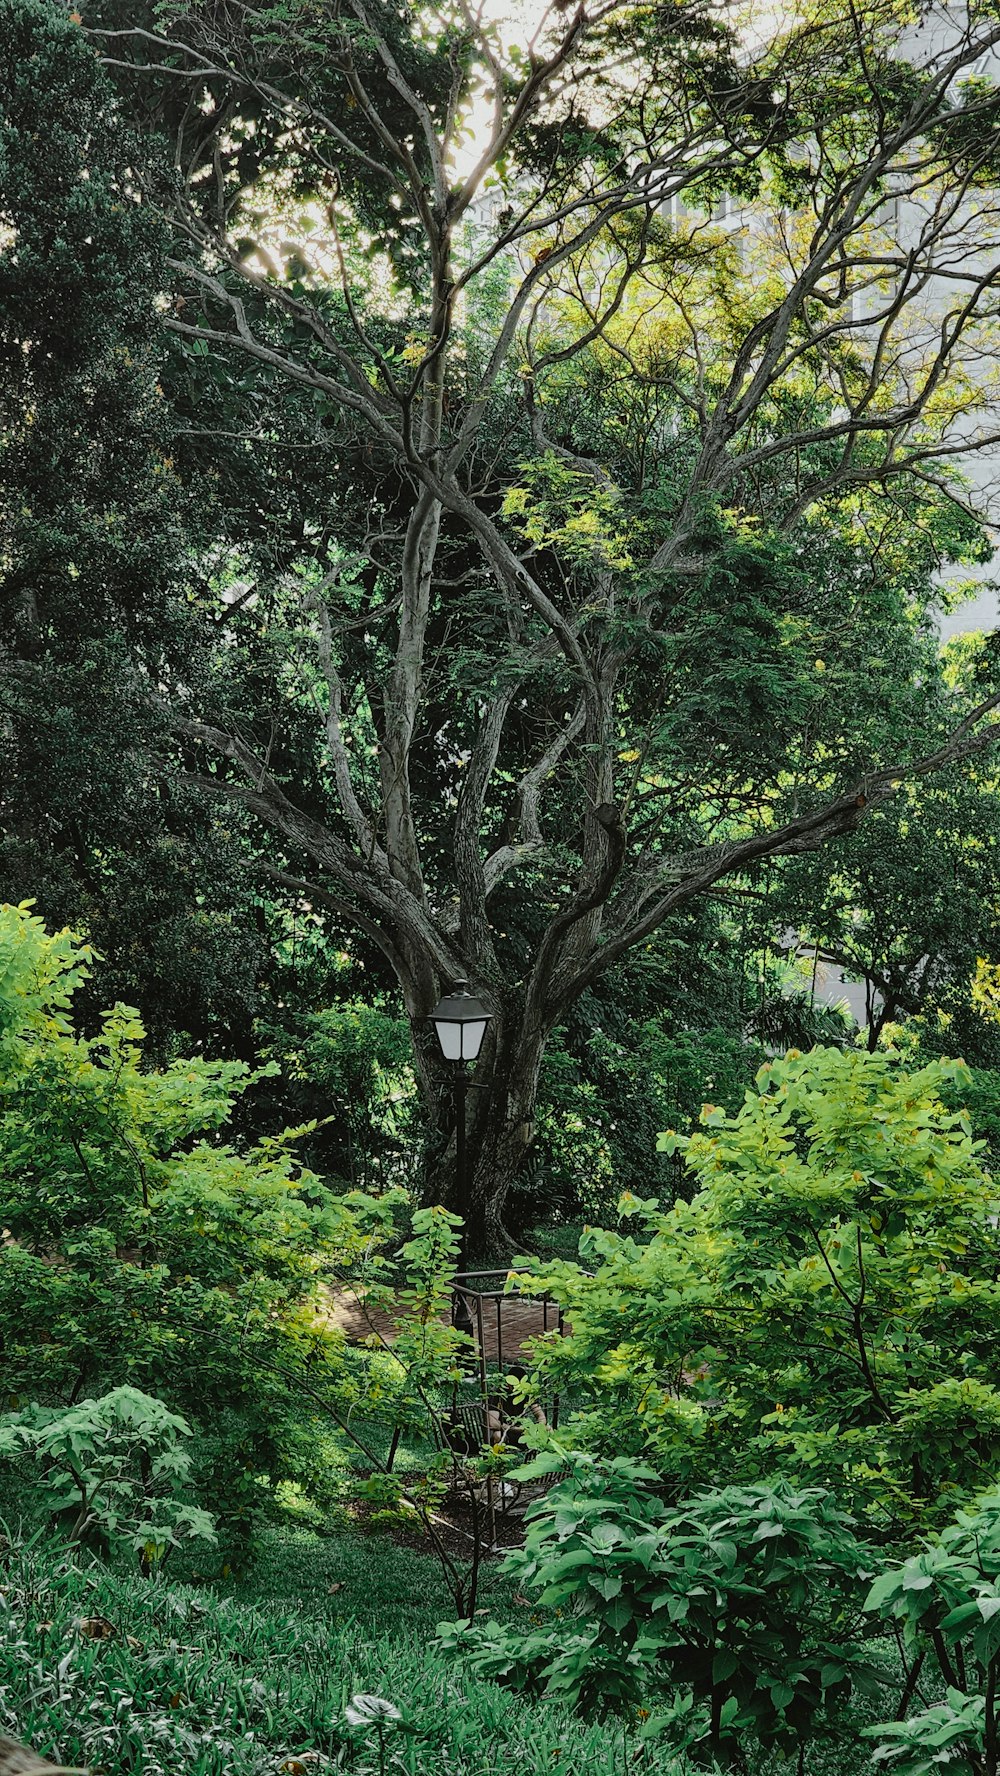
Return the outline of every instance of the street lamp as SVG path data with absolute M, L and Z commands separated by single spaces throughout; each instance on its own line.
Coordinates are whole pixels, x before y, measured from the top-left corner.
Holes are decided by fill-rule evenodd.
M 468 1184 L 466 1162 L 466 1097 L 468 1084 L 464 1065 L 478 1058 L 487 1026 L 492 1014 L 469 990 L 467 980 L 457 980 L 451 994 L 445 996 L 429 1014 L 444 1058 L 456 1064 L 453 1076 L 456 1137 L 456 1205 L 463 1222 L 460 1237 L 458 1275 L 464 1275 L 467 1260 Z M 456 1291 L 453 1308 L 453 1323 L 458 1329 L 472 1333 L 472 1323 L 467 1302 L 460 1292 Z

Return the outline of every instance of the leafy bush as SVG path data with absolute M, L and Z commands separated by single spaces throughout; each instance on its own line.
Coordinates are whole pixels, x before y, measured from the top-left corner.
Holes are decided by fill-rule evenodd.
M 73 996 L 92 967 L 92 952 L 67 931 L 51 937 L 27 907 L 0 907 L 0 1299 L 0 1411 L 33 1400 L 45 1407 L 116 1387 L 139 1388 L 201 1423 L 236 1414 L 243 1423 L 212 1454 L 214 1496 L 231 1528 L 249 1525 L 248 1448 L 256 1473 L 278 1464 L 291 1405 L 301 1385 L 337 1392 L 343 1340 L 323 1310 L 322 1286 L 377 1248 L 382 1231 L 392 1227 L 392 1201 L 337 1197 L 295 1159 L 292 1130 L 242 1152 L 224 1140 L 234 1101 L 260 1077 L 241 1063 L 192 1058 L 156 1070 L 144 1064 L 142 1026 L 135 1012 L 120 1004 L 105 1014 L 98 1035 L 86 1038 L 73 1027 Z
M 144 1066 L 142 1024 L 127 1006 L 106 1013 L 96 1038 L 74 1030 L 71 1003 L 93 957 L 69 932 L 50 937 L 26 907 L 0 907 L 0 1272 L 1 1409 L 35 1401 L 44 1414 L 21 1423 L 22 1437 L 43 1427 L 45 1412 L 92 1390 L 136 1388 L 187 1414 L 204 1439 L 196 1466 L 204 1497 L 222 1521 L 225 1564 L 244 1559 L 254 1517 L 269 1500 L 293 1499 L 315 1519 L 332 1500 L 317 1454 L 335 1426 L 386 1495 L 387 1506 L 406 1503 L 452 1577 L 456 1609 L 474 1609 L 481 1549 L 478 1472 L 449 1449 L 435 1453 L 425 1483 L 390 1473 L 399 1432 L 415 1430 L 434 1448 L 432 1417 L 443 1393 L 461 1383 L 460 1338 L 450 1324 L 450 1278 L 457 1262 L 456 1218 L 442 1209 L 418 1210 L 401 1256 L 403 1279 L 379 1249 L 395 1228 L 404 1193 L 337 1196 L 293 1156 L 294 1130 L 242 1152 L 221 1138 L 238 1095 L 258 1077 L 240 1063 L 181 1060 L 159 1070 Z M 352 1274 L 372 1304 L 396 1316 L 391 1389 L 375 1368 L 348 1362 L 323 1287 Z M 470 1563 L 453 1560 L 437 1531 L 434 1508 L 458 1485 L 478 1525 Z M 381 1421 L 390 1394 L 396 1423 L 386 1448 L 364 1420 Z
M 1000 1487 L 981 1496 L 921 1552 L 878 1576 L 871 1588 L 865 1606 L 897 1629 L 908 1667 L 900 1714 L 904 1716 L 929 1673 L 931 1695 L 945 1687 L 945 1698 L 912 1715 L 866 1729 L 879 1743 L 875 1757 L 897 1776 L 920 1776 L 941 1770 L 961 1772 L 963 1776 L 996 1776 L 1000 1763 Z
M 1000 1460 L 1000 1374 L 995 1333 L 1000 1306 L 997 1196 L 964 1113 L 947 1111 L 940 1093 L 960 1089 L 967 1072 L 959 1062 L 937 1062 L 911 1073 L 886 1054 L 818 1050 L 767 1064 L 736 1116 L 706 1105 L 701 1133 L 663 1138 L 684 1157 L 699 1186 L 693 1200 L 665 1212 L 631 1198 L 622 1205 L 641 1233 L 588 1231 L 578 1263 L 534 1261 L 534 1280 L 563 1304 L 571 1333 L 538 1345 L 533 1388 L 567 1393 L 577 1407 L 562 1423 L 563 1441 L 603 1454 L 629 1454 L 649 1462 L 676 1496 L 701 1485 L 790 1474 L 796 1484 L 829 1486 L 877 1537 L 906 1535 L 915 1524 L 947 1520 L 958 1498 L 989 1482 Z
M 29 1454 L 42 1469 L 41 1487 L 53 1512 L 68 1516 L 71 1542 L 82 1543 L 97 1537 L 129 1546 L 139 1554 L 144 1571 L 149 1572 L 185 1539 L 216 1540 L 209 1513 L 177 1496 L 190 1480 L 190 1457 L 180 1440 L 190 1436 L 190 1426 L 158 1401 L 132 1388 L 122 1386 L 98 1400 L 85 1400 L 65 1410 L 33 1406 L 0 1420 L 0 1458 Z
M 880 1766 L 898 1776 L 974 1776 L 979 1776 L 986 1768 L 995 1769 L 995 1762 L 986 1767 L 976 1749 L 983 1744 L 986 1703 L 984 1697 L 971 1697 L 949 1687 L 944 1701 L 932 1705 L 908 1719 L 881 1723 L 876 1727 L 862 1729 L 866 1734 L 882 1741 L 874 1752 Z
M 571 1456 L 572 1472 L 533 1507 L 525 1548 L 508 1557 L 507 1568 L 524 1591 L 537 1592 L 540 1615 L 527 1631 L 494 1623 L 447 1625 L 441 1632 L 445 1647 L 468 1650 L 474 1668 L 598 1716 L 626 1708 L 663 1706 L 644 1729 L 647 1737 L 662 1732 L 686 1748 L 731 1755 L 747 1737 L 787 1750 L 803 1743 L 823 1714 L 829 1720 L 857 1684 L 875 1682 L 855 1647 L 863 1550 L 826 1493 L 795 1493 L 787 1486 L 722 1489 L 668 1508 L 653 1491 L 654 1471 L 624 1458 L 601 1462 Z M 519 1471 L 526 1476 L 552 1471 L 554 1455 Z

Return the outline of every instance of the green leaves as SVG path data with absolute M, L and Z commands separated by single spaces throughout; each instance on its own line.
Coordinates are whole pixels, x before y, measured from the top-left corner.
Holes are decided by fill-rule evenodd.
M 54 936 L 47 935 L 43 921 L 32 914 L 30 900 L 18 906 L 0 905 L 0 1062 L 6 1070 L 15 1070 L 26 1057 L 25 1037 L 49 1032 L 66 1033 L 70 1027 L 67 1015 L 74 992 L 88 976 L 94 952 L 68 929 Z
M 664 1215 L 642 1205 L 645 1240 L 634 1235 L 635 1198 L 624 1203 L 626 1232 L 589 1231 L 581 1252 L 591 1276 L 574 1264 L 535 1265 L 536 1281 L 561 1302 L 570 1331 L 557 1345 L 539 1345 L 538 1372 L 572 1393 L 576 1410 L 561 1429 L 573 1442 L 600 1452 L 632 1452 L 653 1462 L 665 1485 L 682 1488 L 783 1470 L 799 1484 L 825 1484 L 878 1535 L 951 1515 L 958 1487 L 969 1493 L 993 1474 L 1000 1451 L 1000 1406 L 993 1329 L 1000 1304 L 996 1193 L 965 1115 L 947 1107 L 942 1094 L 962 1092 L 968 1075 L 960 1062 L 937 1062 L 912 1071 L 886 1053 L 817 1049 L 768 1062 L 736 1115 L 707 1104 L 696 1134 L 664 1136 L 664 1146 L 682 1153 L 698 1190 Z
M 91 956 L 68 932 L 51 938 L 25 907 L 0 911 L 0 1080 L 0 1224 L 7 1232 L 0 1254 L 0 1412 L 27 1399 L 50 1403 L 111 1388 L 124 1436 L 129 1398 L 156 1395 L 203 1427 L 223 1425 L 234 1455 L 212 1466 L 211 1500 L 236 1499 L 244 1531 L 261 1494 L 250 1483 L 276 1456 L 290 1391 L 302 1382 L 337 1399 L 344 1382 L 341 1337 L 329 1314 L 323 1284 L 375 1250 L 393 1226 L 393 1203 L 337 1197 L 299 1163 L 288 1135 L 241 1150 L 222 1138 L 234 1103 L 267 1072 L 196 1056 L 158 1069 L 146 1065 L 143 1027 L 135 1011 L 116 1005 L 89 1039 L 74 1030 L 71 1001 Z M 182 1477 L 178 1422 L 155 1458 L 163 1483 Z M 174 1519 L 155 1514 L 144 1537 L 154 1557 Z M 7 1453 L 24 1445 L 26 1421 L 12 1420 L 1 1435 Z M 66 1436 L 90 1435 L 78 1414 L 66 1420 Z
M 796 1493 L 786 1486 L 733 1488 L 700 1495 L 669 1508 L 627 1459 L 600 1461 L 570 1453 L 571 1477 L 558 1483 L 532 1511 L 524 1549 L 508 1557 L 507 1567 L 521 1590 L 537 1592 L 539 1608 L 555 1615 L 524 1634 L 492 1624 L 458 1633 L 445 1629 L 446 1643 L 467 1651 L 475 1667 L 535 1693 L 557 1695 L 591 1714 L 656 1701 L 689 1692 L 691 1707 L 658 1716 L 658 1733 L 679 1733 L 678 1744 L 689 1744 L 694 1703 L 709 1703 L 710 1726 L 698 1715 L 697 1738 L 708 1736 L 716 1752 L 746 1732 L 787 1749 L 806 1733 L 818 1708 L 828 1710 L 845 1698 L 863 1662 L 852 1642 L 857 1581 L 866 1559 L 846 1520 L 822 1490 Z
M 190 1458 L 181 1441 L 191 1436 L 189 1424 L 160 1401 L 125 1385 L 97 1399 L 87 1399 L 65 1410 L 33 1405 L 0 1421 L 0 1459 L 11 1460 L 22 1454 L 33 1456 L 40 1469 L 39 1487 L 53 1509 L 69 1512 L 68 1527 L 72 1543 L 87 1542 L 96 1533 L 137 1550 L 145 1571 L 152 1571 L 169 1549 L 184 1540 L 216 1541 L 213 1521 L 208 1512 L 175 1496 L 190 1482 Z
M 945 1702 L 934 1705 L 905 1721 L 888 1722 L 862 1728 L 863 1737 L 879 1740 L 874 1753 L 875 1762 L 898 1776 L 972 1776 L 982 1768 L 974 1753 L 983 1743 L 986 1705 L 983 1697 L 966 1695 L 949 1686 Z
M 995 1776 L 997 1765 L 996 1699 L 1000 1674 L 1000 1488 L 992 1488 L 959 1514 L 923 1551 L 878 1576 L 865 1599 L 865 1610 L 897 1625 L 911 1668 L 907 1700 L 924 1663 L 936 1666 L 941 1683 L 947 1686 L 947 1701 L 901 1721 L 883 1723 L 865 1730 L 879 1741 L 875 1759 L 906 1776 L 942 1768 Z

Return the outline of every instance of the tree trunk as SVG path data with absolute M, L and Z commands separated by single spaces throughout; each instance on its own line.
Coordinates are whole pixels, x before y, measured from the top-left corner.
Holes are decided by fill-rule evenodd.
M 76 1767 L 53 1764 L 30 1748 L 7 1737 L 0 1735 L 0 1776 L 86 1776 L 86 1772 Z
M 547 1030 L 526 1029 L 516 1013 L 509 1021 L 507 1034 L 502 1011 L 488 1035 L 479 1064 L 469 1078 L 466 1100 L 466 1172 L 464 1192 L 456 1175 L 454 1070 L 442 1062 L 428 1070 L 426 1045 L 421 1076 L 426 1089 L 432 1094 L 428 1103 L 429 1123 L 440 1131 L 439 1141 L 431 1144 L 425 1175 L 424 1196 L 462 1214 L 466 1225 L 466 1261 L 470 1268 L 509 1260 L 516 1244 L 503 1219 L 510 1192 L 515 1188 L 532 1149 L 538 1081 Z M 427 1038 L 414 1027 L 415 1047 Z
M 495 1080 L 490 1095 L 490 1107 L 483 1126 L 476 1129 L 475 1145 L 470 1144 L 469 1163 L 470 1184 L 468 1205 L 467 1238 L 470 1261 L 505 1262 L 513 1253 L 515 1242 L 503 1219 L 510 1192 L 517 1184 L 534 1145 L 534 1113 L 538 1069 L 536 1065 L 530 1085 L 521 1071 L 505 1080 Z

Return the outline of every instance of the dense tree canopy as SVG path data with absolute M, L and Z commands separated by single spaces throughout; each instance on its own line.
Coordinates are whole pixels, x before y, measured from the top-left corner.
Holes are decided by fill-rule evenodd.
M 32 54 L 87 67 L 90 121 L 74 124 L 74 215 L 100 160 L 108 225 L 135 274 L 96 274 L 88 233 L 72 248 L 77 277 L 106 296 L 85 328 L 87 441 L 100 425 L 93 366 L 128 349 L 137 455 L 121 454 L 122 544 L 99 584 L 113 589 L 125 563 L 135 622 L 88 617 L 100 646 L 124 649 L 117 735 L 94 722 L 131 774 L 115 806 L 168 808 L 167 835 L 223 847 L 197 889 L 224 974 L 227 937 L 209 907 L 234 900 L 241 856 L 262 900 L 325 912 L 403 994 L 428 1121 L 446 1132 L 445 1083 L 423 1023 L 443 984 L 466 975 L 495 1009 L 473 1118 L 477 1239 L 499 1240 L 506 1192 L 529 1172 L 545 1043 L 617 965 L 651 945 L 719 882 L 751 882 L 763 859 L 806 853 L 849 831 L 898 784 L 959 764 L 991 740 L 992 656 L 942 672 L 932 618 L 938 565 L 984 556 L 981 528 L 953 458 L 994 441 L 990 402 L 998 211 L 989 190 L 998 98 L 980 67 L 1000 31 L 974 8 L 948 41 L 899 48 L 897 12 L 887 3 L 757 28 L 695 3 L 670 12 L 622 3 L 546 11 L 530 44 L 464 8 L 288 5 L 127 8 L 99 0 L 82 17 L 16 5 Z M 24 173 L 19 232 L 45 228 L 45 202 Z M 76 600 L 94 580 L 77 536 Z M 73 391 L 64 383 L 45 399 L 49 426 Z M 71 656 L 52 615 L 52 659 Z M 69 518 L 50 493 L 46 523 Z
M 466 1772 L 490 1759 L 522 1769 L 777 1770 L 1000 1775 L 1000 1371 L 997 1364 L 1000 979 L 997 636 L 940 634 L 967 572 L 989 563 L 1000 388 L 1000 28 L 995 1 L 831 0 L 791 12 L 721 1 L 427 0 L 0 0 L 0 1478 L 10 1573 L 0 1645 L 0 1727 L 47 1744 L 59 1767 L 303 1771 L 308 1764 Z M 435 998 L 466 977 L 492 1013 L 474 1075 L 444 1065 L 427 1023 Z M 388 1616 L 420 1629 L 358 1694 L 357 1626 Z M 495 1692 L 476 1714 L 458 1660 L 522 1691 L 525 1733 L 503 1740 Z M 466 1255 L 501 1265 L 508 1297 L 471 1316 L 455 1277 Z M 194 1537 L 214 1575 L 168 1571 L 137 1608 L 121 1555 L 148 1574 Z M 193 1597 L 239 1564 L 263 1608 Z M 826 972 L 862 985 L 859 1018 L 832 1003 Z M 489 1558 L 523 1534 L 500 1587 L 488 1583 Z M 593 1736 L 572 1738 L 571 1709 L 599 1716 Z M 272 1610 L 288 1579 L 299 1626 Z M 532 1741 L 532 1696 L 554 1725 Z
M 232 1025 L 234 1005 L 253 1003 L 256 981 L 255 933 L 239 916 L 248 896 L 231 844 L 177 784 L 167 785 L 155 762 L 164 734 L 154 688 L 193 670 L 197 626 L 188 567 L 195 509 L 172 467 L 174 418 L 163 387 L 163 340 L 154 305 L 161 284 L 165 236 L 154 209 L 140 200 L 138 147 L 80 30 L 54 8 L 13 0 L 0 11 L 0 521 L 4 539 L 0 581 L 3 616 L 3 881 L 7 898 L 40 897 L 50 919 L 79 921 L 109 958 L 114 987 L 148 1005 L 161 1047 L 169 1045 L 168 1030 L 217 1035 Z

